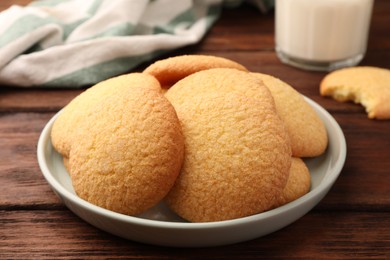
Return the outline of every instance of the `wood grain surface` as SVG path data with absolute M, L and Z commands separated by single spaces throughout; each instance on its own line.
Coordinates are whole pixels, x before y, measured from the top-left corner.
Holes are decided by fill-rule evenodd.
M 271 74 L 284 80 L 325 108 L 339 123 L 346 137 L 348 153 L 345 165 L 338 179 L 328 194 L 313 210 L 297 221 L 281 230 L 269 235 L 249 241 L 228 246 L 194 249 L 157 247 L 122 239 L 97 229 L 80 219 L 65 207 L 52 191 L 42 175 L 37 163 L 36 152 L 38 138 L 43 128 L 51 117 L 84 89 L 46 89 L 40 88 L 24 89 L 0 85 L 0 259 L 55 259 L 59 258 L 86 259 L 185 259 L 189 258 L 276 259 L 390 259 L 390 120 L 369 120 L 362 106 L 351 103 L 341 103 L 319 96 L 318 86 L 325 73 L 304 71 L 281 64 L 274 53 L 274 17 L 273 12 L 264 15 L 251 6 L 246 4 L 234 9 L 224 9 L 220 18 L 200 43 L 174 51 L 163 57 L 184 54 L 208 54 L 226 57 L 241 63 L 250 70 Z M 361 65 L 366 65 L 390 68 L 390 0 L 376 0 L 374 7 L 367 54 Z M 15 1 L 1 0 L 0 11 L 14 4 L 26 5 L 29 1 L 23 0 Z M 135 71 L 141 71 L 148 63 L 139 66 Z

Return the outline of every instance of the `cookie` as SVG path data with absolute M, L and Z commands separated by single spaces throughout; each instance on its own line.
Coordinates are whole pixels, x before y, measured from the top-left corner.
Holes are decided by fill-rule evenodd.
M 261 79 L 254 77 L 251 73 L 229 68 L 216 68 L 202 71 L 193 74 L 179 81 L 170 88 L 165 94 L 168 99 L 173 99 L 177 102 L 188 99 L 187 97 L 199 92 L 219 91 L 228 92 L 236 92 L 251 98 L 256 99 L 262 103 L 262 106 L 267 106 L 267 109 L 275 109 L 274 100 L 268 88 L 266 88 Z
M 185 159 L 178 179 L 166 198 L 167 203 L 171 209 L 184 219 L 193 222 L 203 222 L 218 221 L 243 217 L 262 212 L 271 208 L 281 194 L 287 182 L 291 160 L 290 144 L 283 123 L 278 116 L 275 109 L 272 97 L 267 89 L 254 77 L 247 73 L 229 69 L 210 69 L 193 74 L 176 83 L 165 95 L 175 108 L 182 126 L 185 143 Z M 264 96 L 260 94 L 258 98 L 253 98 L 244 94 L 263 92 Z
M 334 71 L 325 76 L 320 85 L 320 94 L 323 96 L 328 96 L 340 102 L 352 101 L 360 104 L 364 106 L 370 119 L 390 119 L 390 70 L 376 67 L 354 67 L 346 68 Z
M 172 187 L 180 171 L 184 155 L 184 141 L 179 120 L 174 109 L 170 103 L 163 95 L 160 90 L 152 87 L 145 87 L 137 80 L 151 77 L 143 75 L 136 74 L 127 76 L 142 86 L 140 88 L 130 84 L 116 85 L 117 79 L 105 81 L 110 86 L 98 87 L 110 89 L 107 91 L 91 89 L 79 98 L 81 103 L 74 105 L 62 112 L 72 115 L 73 109 L 83 108 L 86 112 L 80 116 L 77 127 L 72 133 L 72 138 L 68 139 L 70 149 L 68 159 L 65 158 L 75 192 L 81 198 L 93 204 L 122 214 L 135 215 L 142 213 L 163 199 Z M 69 121 L 61 121 L 66 125 Z M 60 121 L 57 127 L 61 127 Z
M 51 133 L 51 140 L 54 148 L 65 157 L 69 157 L 70 145 L 75 134 L 79 130 L 78 126 L 95 108 L 95 106 L 99 105 L 111 92 L 114 88 L 122 89 L 125 91 L 131 91 L 132 89 L 141 88 L 153 89 L 157 91 L 162 91 L 159 82 L 154 77 L 140 73 L 133 73 L 124 75 L 108 79 L 97 84 L 88 89 L 75 98 L 64 108 L 59 116 L 54 123 Z
M 212 68 L 233 68 L 244 71 L 248 71 L 245 67 L 238 63 L 228 59 L 220 57 L 205 55 L 182 55 L 161 60 L 157 61 L 146 68 L 143 72 L 152 75 L 158 79 L 160 83 L 163 88 L 168 88 L 181 79 L 185 78 L 187 76 L 196 72 Z
M 311 183 L 311 176 L 309 170 L 306 165 L 304 161 L 300 158 L 293 157 L 291 163 L 290 174 L 286 185 L 283 190 L 282 194 L 278 199 L 274 207 L 278 207 L 293 201 L 301 197 L 310 191 Z
M 292 155 L 296 157 L 314 157 L 323 153 L 327 146 L 328 141 L 326 129 L 323 122 L 313 108 L 306 102 L 301 94 L 288 84 L 281 80 L 270 75 L 258 73 L 251 73 L 255 76 L 263 81 L 270 91 L 274 99 L 277 111 L 279 115 L 284 122 L 291 141 L 292 151 Z

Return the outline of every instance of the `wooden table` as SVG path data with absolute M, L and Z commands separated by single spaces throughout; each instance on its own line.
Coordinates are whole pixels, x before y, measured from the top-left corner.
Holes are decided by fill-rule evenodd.
M 319 96 L 318 86 L 325 73 L 303 71 L 280 63 L 274 52 L 274 16 L 272 12 L 266 15 L 249 6 L 245 5 L 235 9 L 225 9 L 221 17 L 201 43 L 175 51 L 170 54 L 209 54 L 227 57 L 241 63 L 251 70 L 272 74 L 288 82 L 303 94 L 313 99 L 330 112 L 338 122 L 345 134 L 348 150 L 346 162 L 340 176 L 326 197 L 311 211 L 296 222 L 277 232 L 254 240 L 222 247 L 195 249 L 180 249 L 152 246 L 122 239 L 104 232 L 84 222 L 65 207 L 51 190 L 42 175 L 37 163 L 36 150 L 39 134 L 50 118 L 82 90 L 50 89 L 22 89 L 0 86 L 0 259 L 17 258 L 23 259 L 60 258 L 182 258 L 192 257 L 223 258 L 250 258 L 341 259 L 390 259 L 390 120 L 385 121 L 369 120 L 361 106 L 350 103 L 341 103 Z M 376 0 L 374 9 L 367 55 L 361 64 L 390 68 L 390 0 Z M 11 1 L 0 2 L 1 11 L 14 3 L 27 4 L 27 0 Z M 137 69 L 143 69 L 147 64 Z

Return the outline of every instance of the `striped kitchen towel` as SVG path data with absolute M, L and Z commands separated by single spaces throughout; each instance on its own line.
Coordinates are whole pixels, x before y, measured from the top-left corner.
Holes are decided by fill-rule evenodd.
M 128 72 L 144 61 L 150 60 L 168 51 L 199 42 L 213 23 L 219 16 L 224 0 L 78 0 L 42 0 L 33 2 L 26 7 L 14 6 L 0 13 L 0 84 L 14 86 L 29 87 L 33 86 L 46 87 L 80 87 L 90 85 L 116 75 Z

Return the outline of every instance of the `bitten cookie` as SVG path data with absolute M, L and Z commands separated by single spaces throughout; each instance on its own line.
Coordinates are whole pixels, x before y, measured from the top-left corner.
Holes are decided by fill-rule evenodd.
M 369 119 L 390 119 L 390 70 L 382 68 L 372 67 L 361 67 L 354 67 L 342 69 L 332 72 L 325 76 L 320 85 L 320 93 L 324 96 L 329 96 L 336 100 L 341 102 L 350 101 L 361 104 L 365 107 Z
M 145 69 L 144 72 L 145 73 L 152 75 L 158 79 L 160 83 L 163 88 L 168 88 L 181 79 L 187 76 L 196 72 L 208 69 L 215 68 L 232 68 L 244 71 L 248 71 L 245 67 L 238 63 L 228 59 L 220 57 L 205 55 L 183 55 L 160 60 L 155 62 Z
M 269 75 L 258 73 L 252 73 L 253 75 L 262 80 L 269 89 L 274 99 L 277 111 L 279 115 L 284 122 L 291 141 L 292 151 L 293 156 L 298 157 L 313 157 L 322 154 L 326 149 L 328 141 L 326 128 L 316 112 L 304 99 L 302 95 L 289 85 L 281 80 Z
M 275 207 L 278 207 L 293 201 L 301 197 L 310 191 L 311 183 L 311 176 L 309 171 L 304 161 L 300 158 L 293 157 L 291 163 L 290 174 L 286 185 L 283 190 L 282 194 L 278 199 L 276 203 Z
M 116 79 L 105 81 L 109 86 L 99 86 L 99 88 L 107 88 L 107 91 L 96 90 L 92 89 L 80 96 L 80 103 L 62 111 L 70 116 L 74 113 L 73 109 L 85 109 L 86 113 L 77 115 L 80 117 L 75 130 L 71 132 L 72 138 L 68 139 L 69 152 L 68 167 L 74 189 L 79 197 L 96 205 L 117 212 L 129 215 L 136 215 L 143 212 L 163 199 L 173 185 L 180 171 L 184 154 L 184 142 L 179 121 L 173 107 L 158 89 L 152 89 L 155 87 L 143 87 L 144 81 L 138 83 L 138 79 L 146 79 L 151 76 L 127 75 L 140 88 L 130 84 L 116 84 Z M 66 121 L 56 122 L 59 128 L 72 122 Z
M 276 112 L 272 97 L 267 89 L 254 77 L 247 73 L 226 69 L 213 69 L 199 72 L 185 78 L 169 89 L 166 95 L 175 108 L 181 123 L 185 140 L 185 158 L 181 172 L 174 186 L 166 198 L 168 204 L 178 215 L 192 222 L 199 222 L 218 221 L 243 217 L 262 212 L 271 208 L 281 194 L 287 182 L 291 161 L 291 153 L 289 140 L 283 124 Z M 246 89 L 248 94 L 251 87 L 257 88 L 257 93 L 263 89 L 264 95 L 259 95 L 259 99 L 246 96 L 242 89 Z

